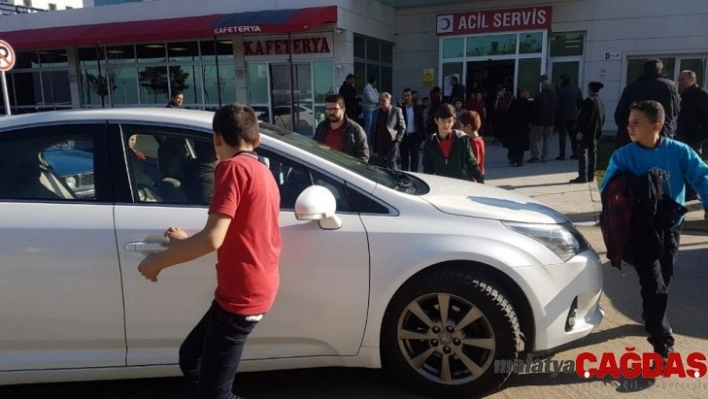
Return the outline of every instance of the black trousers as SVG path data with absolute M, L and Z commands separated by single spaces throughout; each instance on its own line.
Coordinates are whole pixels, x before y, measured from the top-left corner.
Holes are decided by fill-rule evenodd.
M 179 352 L 179 364 L 188 385 L 189 392 L 192 399 L 232 399 L 239 398 L 232 392 L 235 377 L 247 338 L 258 322 L 246 320 L 245 316 L 233 314 L 223 309 L 214 301 L 204 316 L 189 334 L 181 346 Z
M 596 166 L 597 162 L 597 140 L 590 141 L 582 141 L 578 143 L 578 174 L 580 178 L 584 178 L 589 181 L 593 181 L 595 177 Z
M 510 161 L 511 162 L 517 164 L 523 164 L 524 150 L 517 148 L 510 148 L 508 151 L 508 157 Z
M 677 226 L 672 231 L 671 237 L 665 237 L 662 259 L 642 259 L 638 255 L 634 267 L 637 272 L 641 288 L 642 308 L 645 321 L 645 330 L 649 336 L 648 340 L 654 347 L 656 352 L 662 346 L 674 346 L 674 340 L 666 313 L 668 301 L 668 289 L 673 273 L 673 265 L 676 260 L 680 243 L 681 226 Z
M 560 124 L 559 139 L 559 156 L 565 159 L 566 153 L 566 147 L 567 139 L 569 136 L 570 140 L 571 156 L 574 158 L 578 157 L 577 150 L 578 146 L 578 142 L 576 137 L 575 130 L 576 120 L 572 120 L 570 121 L 566 121 Z
M 421 140 L 418 133 L 414 133 L 410 134 L 405 134 L 400 145 L 401 169 L 405 171 L 417 172 L 419 167 L 420 145 Z
M 399 170 L 398 164 L 399 150 L 399 142 L 394 140 L 389 143 L 383 148 L 378 148 L 377 150 L 379 161 L 379 166 L 389 169 L 394 170 Z

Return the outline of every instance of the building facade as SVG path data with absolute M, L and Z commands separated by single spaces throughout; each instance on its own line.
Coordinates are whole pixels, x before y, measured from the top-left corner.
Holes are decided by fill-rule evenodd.
M 642 64 L 647 57 L 661 57 L 671 79 L 684 69 L 695 70 L 702 85 L 706 78 L 708 30 L 702 28 L 708 16 L 708 2 L 700 0 L 677 0 L 671 8 L 660 0 L 506 0 L 490 1 L 292 0 L 235 3 L 217 0 L 170 0 L 167 8 L 164 0 L 80 10 L 5 17 L 0 28 L 0 39 L 8 40 L 18 52 L 16 67 L 8 74 L 11 104 L 16 113 L 68 108 L 163 106 L 170 92 L 182 90 L 187 108 L 213 109 L 230 101 L 248 102 L 259 112 L 260 118 L 309 135 L 324 117 L 324 97 L 338 90 L 347 74 L 355 73 L 360 94 L 369 75 L 378 77 L 380 91 L 388 91 L 398 99 L 406 86 L 425 94 L 436 85 L 449 95 L 453 76 L 466 87 L 467 94 L 492 91 L 501 85 L 513 92 L 522 87 L 537 92 L 542 73 L 556 80 L 564 72 L 583 89 L 594 79 L 605 84 L 602 94 L 609 111 L 614 109 L 623 88 L 641 74 Z M 615 129 L 608 111 L 607 133 Z

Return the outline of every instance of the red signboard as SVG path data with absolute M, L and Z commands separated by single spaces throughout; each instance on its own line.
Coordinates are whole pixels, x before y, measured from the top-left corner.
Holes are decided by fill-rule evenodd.
M 436 31 L 438 35 L 453 35 L 526 30 L 550 29 L 552 20 L 552 7 L 547 6 L 545 7 L 533 7 L 509 9 L 480 11 L 440 15 L 437 16 L 437 27 Z

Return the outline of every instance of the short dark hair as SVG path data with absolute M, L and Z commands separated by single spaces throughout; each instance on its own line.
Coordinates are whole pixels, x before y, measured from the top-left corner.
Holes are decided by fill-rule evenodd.
M 349 73 L 346 77 L 346 80 L 348 80 L 352 78 L 356 79 L 356 76 L 355 75 L 350 73 L 350 75 Z
M 254 144 L 259 134 L 259 125 L 257 117 L 254 110 L 250 107 L 246 105 L 238 103 L 231 103 L 220 108 L 216 111 L 212 123 L 214 132 L 220 135 L 229 146 L 238 147 L 243 143 Z
M 665 119 L 665 111 L 663 106 L 659 102 L 651 100 L 646 100 L 631 104 L 630 110 L 634 110 L 640 112 L 646 116 L 648 120 L 652 123 L 659 123 L 663 126 Z
M 594 81 L 592 82 L 590 82 L 588 86 L 591 92 L 592 91 L 594 93 L 599 93 L 599 92 L 603 87 L 604 89 L 604 84 L 600 82 Z
M 660 59 L 656 58 L 646 60 L 643 67 L 644 74 L 649 75 L 656 74 L 660 74 L 664 67 L 663 63 Z
M 412 91 L 409 87 L 405 87 L 407 88 L 404 88 L 402 92 L 405 94 L 407 92 L 411 92 L 412 95 Z
M 415 95 L 420 93 L 416 90 L 412 90 L 412 94 Z
M 453 119 L 456 115 L 456 111 L 453 105 L 447 103 L 443 103 L 445 104 L 440 105 L 435 116 L 437 118 L 447 119 L 452 117 Z
M 345 108 L 345 102 L 343 96 L 342 96 L 338 94 L 330 94 L 325 97 L 325 102 L 328 103 L 337 103 L 340 107 Z
M 171 97 L 172 98 L 174 98 L 179 95 L 183 95 L 182 91 L 176 90 L 172 92 Z
M 474 111 L 466 111 L 461 114 L 458 119 L 462 125 L 467 125 L 471 126 L 472 130 L 476 131 L 481 128 L 481 118 L 478 112 Z
M 368 79 L 368 83 L 371 84 L 375 83 L 377 81 L 377 77 L 375 76 L 370 76 Z

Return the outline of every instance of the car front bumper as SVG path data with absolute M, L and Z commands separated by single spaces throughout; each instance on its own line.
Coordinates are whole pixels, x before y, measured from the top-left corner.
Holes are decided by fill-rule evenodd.
M 525 292 L 533 294 L 529 299 L 534 316 L 535 330 L 535 339 L 530 350 L 534 352 L 548 352 L 588 336 L 601 322 L 605 314 L 599 305 L 602 292 L 602 264 L 596 252 L 589 249 L 565 263 L 552 265 L 525 267 L 518 267 L 511 269 L 515 279 L 523 286 Z

